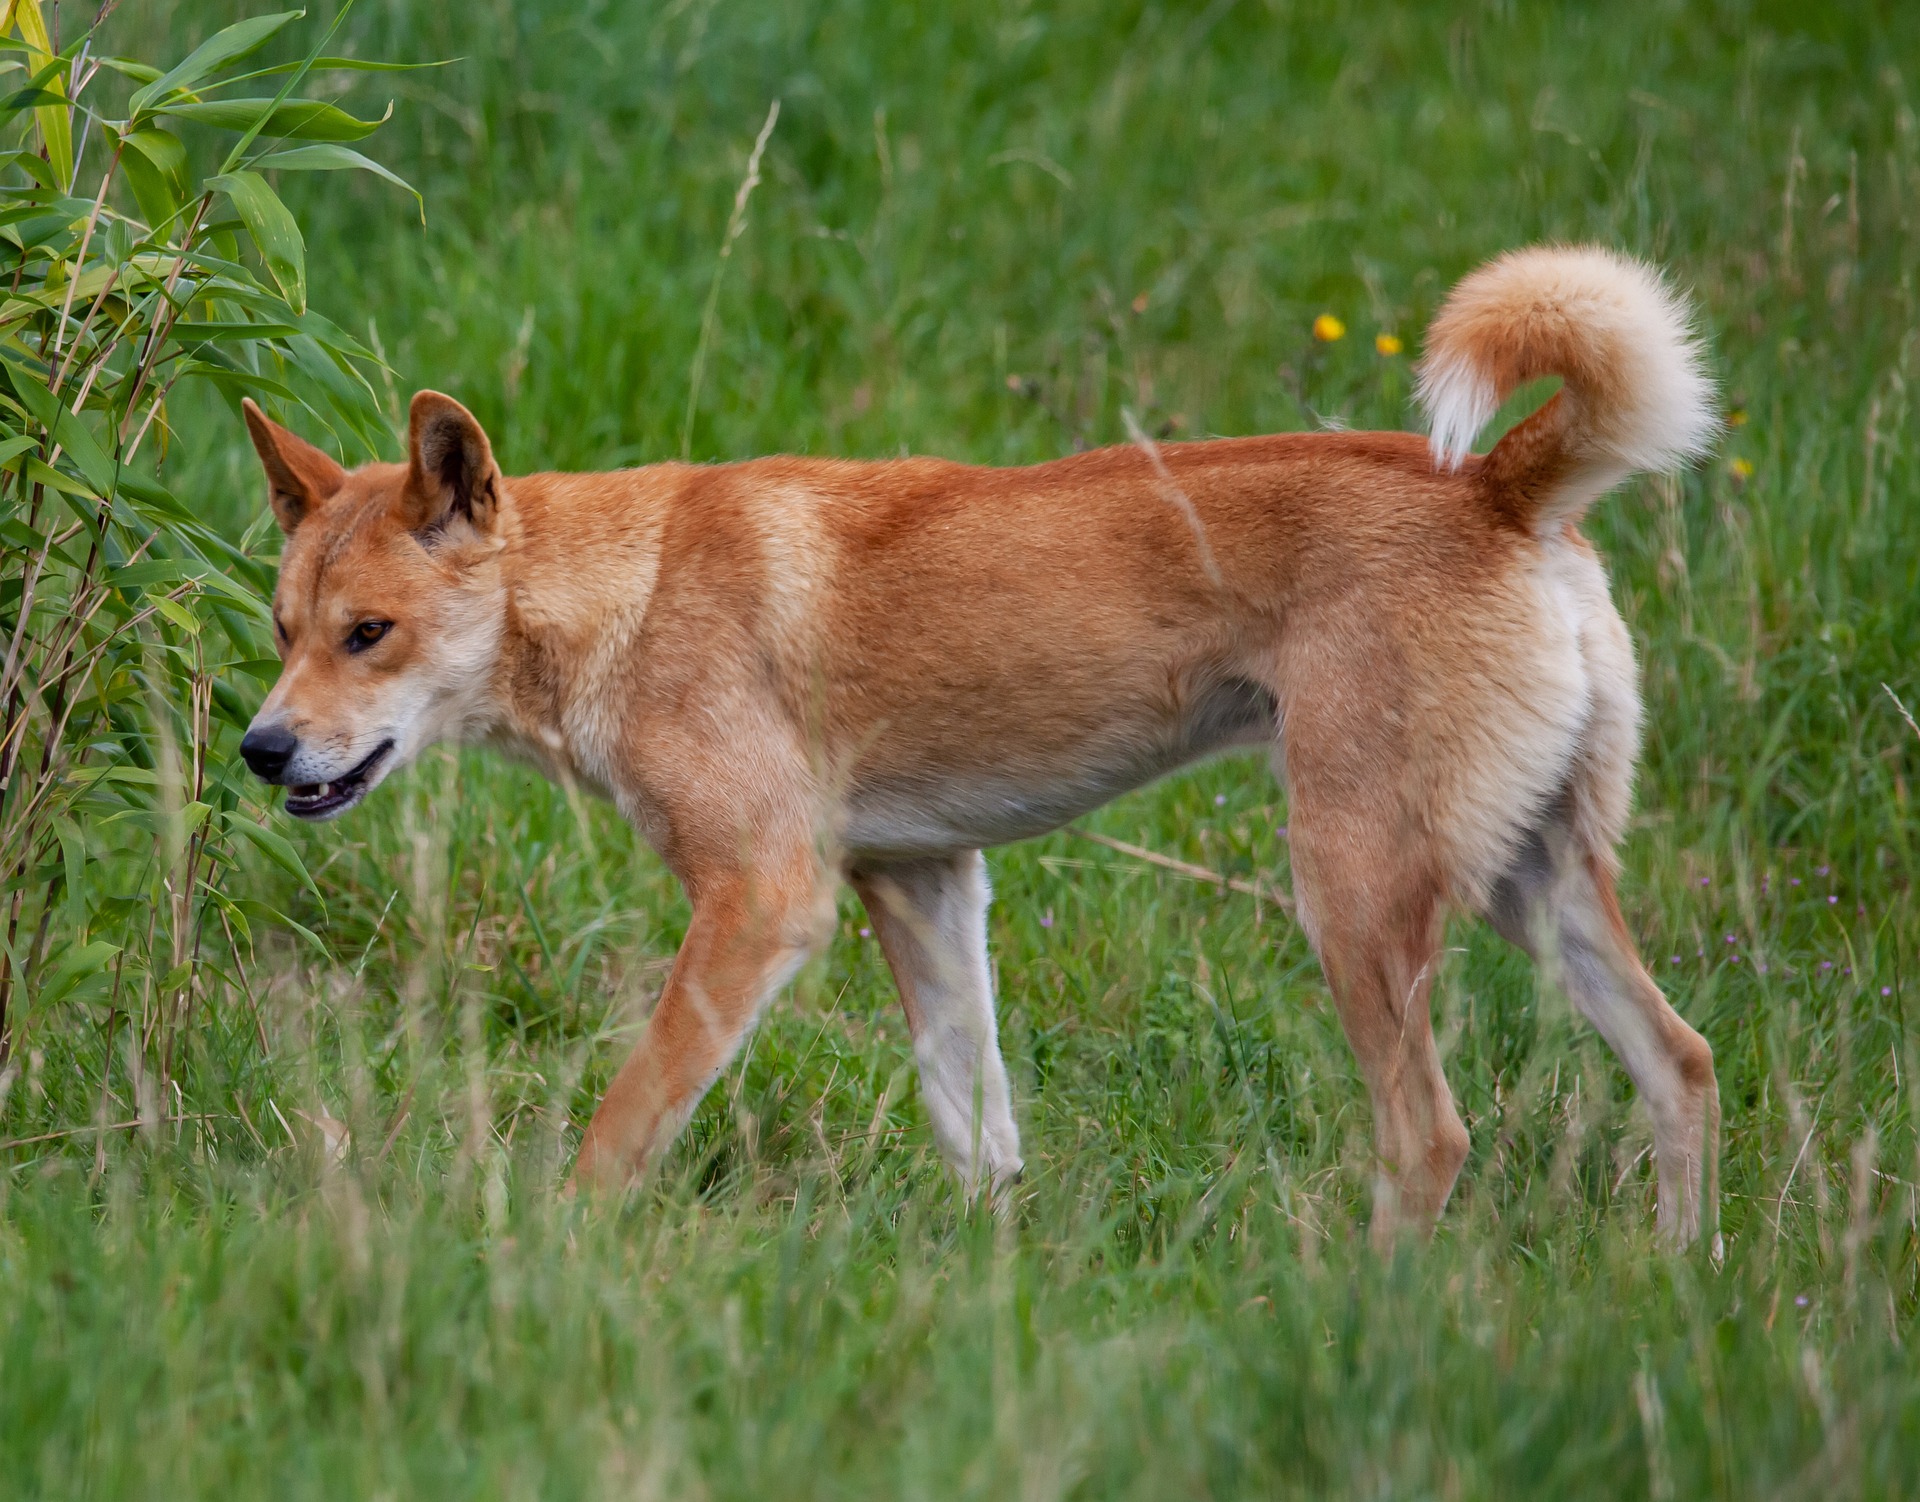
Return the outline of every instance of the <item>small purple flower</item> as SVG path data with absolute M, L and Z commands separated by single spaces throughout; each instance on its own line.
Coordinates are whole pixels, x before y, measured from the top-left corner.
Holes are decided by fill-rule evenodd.
M 1706 887 L 1710 885 L 1710 878 L 1703 876 L 1700 880 L 1700 884 L 1702 887 Z
M 871 927 L 861 927 L 858 934 L 863 938 L 867 938 L 871 937 Z
M 1673 955 L 1670 960 L 1670 964 L 1677 965 L 1681 963 L 1681 956 L 1677 955 Z
M 1736 942 L 1736 936 L 1731 934 L 1725 936 L 1725 942 L 1731 945 Z
M 1805 1308 L 1809 1306 L 1810 1302 L 1810 1297 L 1804 1293 L 1796 1296 L 1795 1301 L 1796 1307 Z
M 1829 905 L 1835 905 L 1838 903 L 1838 899 L 1837 895 L 1829 895 L 1827 899 Z
M 1764 974 L 1768 973 L 1768 966 L 1764 963 L 1757 964 L 1757 969 L 1760 974 Z
M 1289 839 L 1289 833 L 1287 825 L 1281 825 L 1277 827 L 1276 833 L 1280 839 Z
M 1829 874 L 1830 867 L 1827 865 L 1821 865 L 1816 868 L 1816 875 L 1823 876 Z
M 1220 807 L 1225 806 L 1227 799 L 1225 794 L 1217 794 L 1213 800 L 1216 807 Z
M 1740 957 L 1736 952 L 1731 958 L 1731 962 L 1736 964 L 1740 962 Z
M 1891 986 L 1883 986 L 1881 989 L 1881 996 L 1890 996 L 1892 991 Z
M 1054 917 L 1052 909 L 1048 908 L 1040 920 L 1040 926 L 1046 929 L 1050 929 L 1054 923 Z
M 1853 972 L 1852 971 L 1851 966 L 1843 967 L 1842 974 L 1846 976 L 1851 976 Z
M 1790 885 L 1796 887 L 1802 884 L 1799 877 L 1793 877 L 1789 879 Z
M 1823 970 L 1831 970 L 1833 962 L 1829 961 L 1822 961 L 1820 967 Z

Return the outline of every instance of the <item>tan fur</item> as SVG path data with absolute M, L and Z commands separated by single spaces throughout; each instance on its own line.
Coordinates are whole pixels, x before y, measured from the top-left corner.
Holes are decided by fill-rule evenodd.
M 409 462 L 345 472 L 248 408 L 287 541 L 276 603 L 286 666 L 254 733 L 298 740 L 282 772 L 309 816 L 332 816 L 438 737 L 484 738 L 610 795 L 682 879 L 694 908 L 685 944 L 644 1036 L 586 1130 L 576 1178 L 621 1184 L 661 1152 L 774 991 L 820 941 L 835 880 L 854 881 L 900 981 L 940 1145 L 968 1182 L 1004 1183 L 1020 1163 L 993 1030 L 980 847 L 1043 833 L 1193 758 L 1236 745 L 1267 745 L 1288 784 L 1298 901 L 1373 1097 L 1382 1165 L 1375 1234 L 1432 1225 L 1468 1150 L 1433 1044 L 1426 1002 L 1447 907 L 1478 909 L 1547 962 L 1566 949 L 1567 986 L 1622 1054 L 1653 1107 L 1661 1166 L 1661 1223 L 1678 1239 L 1695 1234 L 1713 1154 L 1711 1056 L 1633 961 L 1610 885 L 1630 797 L 1639 712 L 1632 651 L 1598 560 L 1563 512 L 1568 465 L 1623 452 L 1643 357 L 1684 337 L 1683 310 L 1604 296 L 1590 329 L 1574 297 L 1542 340 L 1539 287 L 1566 287 L 1566 250 L 1503 261 L 1507 278 L 1441 315 L 1447 379 L 1499 389 L 1560 349 L 1572 399 L 1479 458 L 1434 457 L 1420 437 L 1396 433 L 1295 435 L 1102 450 L 1028 468 L 776 458 L 709 467 L 669 464 L 609 474 L 501 477 L 479 424 L 445 396 L 415 398 Z M 1502 345 L 1501 286 L 1524 349 Z M 1676 459 L 1643 430 L 1638 461 Z M 354 652 L 351 633 L 388 623 L 386 635 Z

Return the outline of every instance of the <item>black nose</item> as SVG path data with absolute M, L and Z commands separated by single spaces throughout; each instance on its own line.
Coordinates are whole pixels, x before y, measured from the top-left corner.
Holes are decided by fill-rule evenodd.
M 259 777 L 268 782 L 277 782 L 284 772 L 298 745 L 297 737 L 288 730 L 279 727 L 250 728 L 240 744 L 241 755 L 250 769 Z

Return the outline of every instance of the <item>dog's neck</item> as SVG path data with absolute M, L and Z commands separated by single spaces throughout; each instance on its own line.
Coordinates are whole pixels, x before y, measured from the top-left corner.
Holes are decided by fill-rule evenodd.
M 504 622 L 490 685 L 491 721 L 485 737 L 534 762 L 558 780 L 573 779 L 609 792 L 615 791 L 621 727 L 608 719 L 607 704 L 623 702 L 608 680 L 634 667 L 657 570 L 668 503 L 675 487 L 662 472 L 679 466 L 659 466 L 607 475 L 544 474 L 508 479 L 502 487 L 499 570 Z

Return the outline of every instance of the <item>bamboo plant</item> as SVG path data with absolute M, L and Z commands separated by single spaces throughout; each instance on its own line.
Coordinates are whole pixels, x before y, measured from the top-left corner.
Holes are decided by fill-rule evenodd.
M 225 28 L 167 68 L 108 53 L 100 44 L 111 3 L 83 34 L 62 42 L 38 0 L 10 0 L 0 27 L 0 523 L 0 1078 L 23 1026 L 52 1007 L 92 1007 L 152 1109 L 165 1110 L 189 1020 L 211 995 L 250 996 L 242 975 L 227 975 L 263 920 L 288 921 L 227 887 L 224 877 L 249 846 L 306 882 L 299 856 L 250 803 L 233 748 L 272 665 L 266 651 L 271 562 L 254 551 L 270 527 L 233 539 L 207 523 L 167 485 L 170 400 L 192 382 L 328 429 L 345 451 L 373 453 L 388 440 L 370 350 L 308 305 L 302 234 L 273 186 L 282 172 L 355 169 L 407 184 L 352 147 L 380 124 L 301 93 L 317 74 L 395 66 L 324 54 L 340 18 L 304 57 L 265 65 L 301 12 L 262 15 Z

